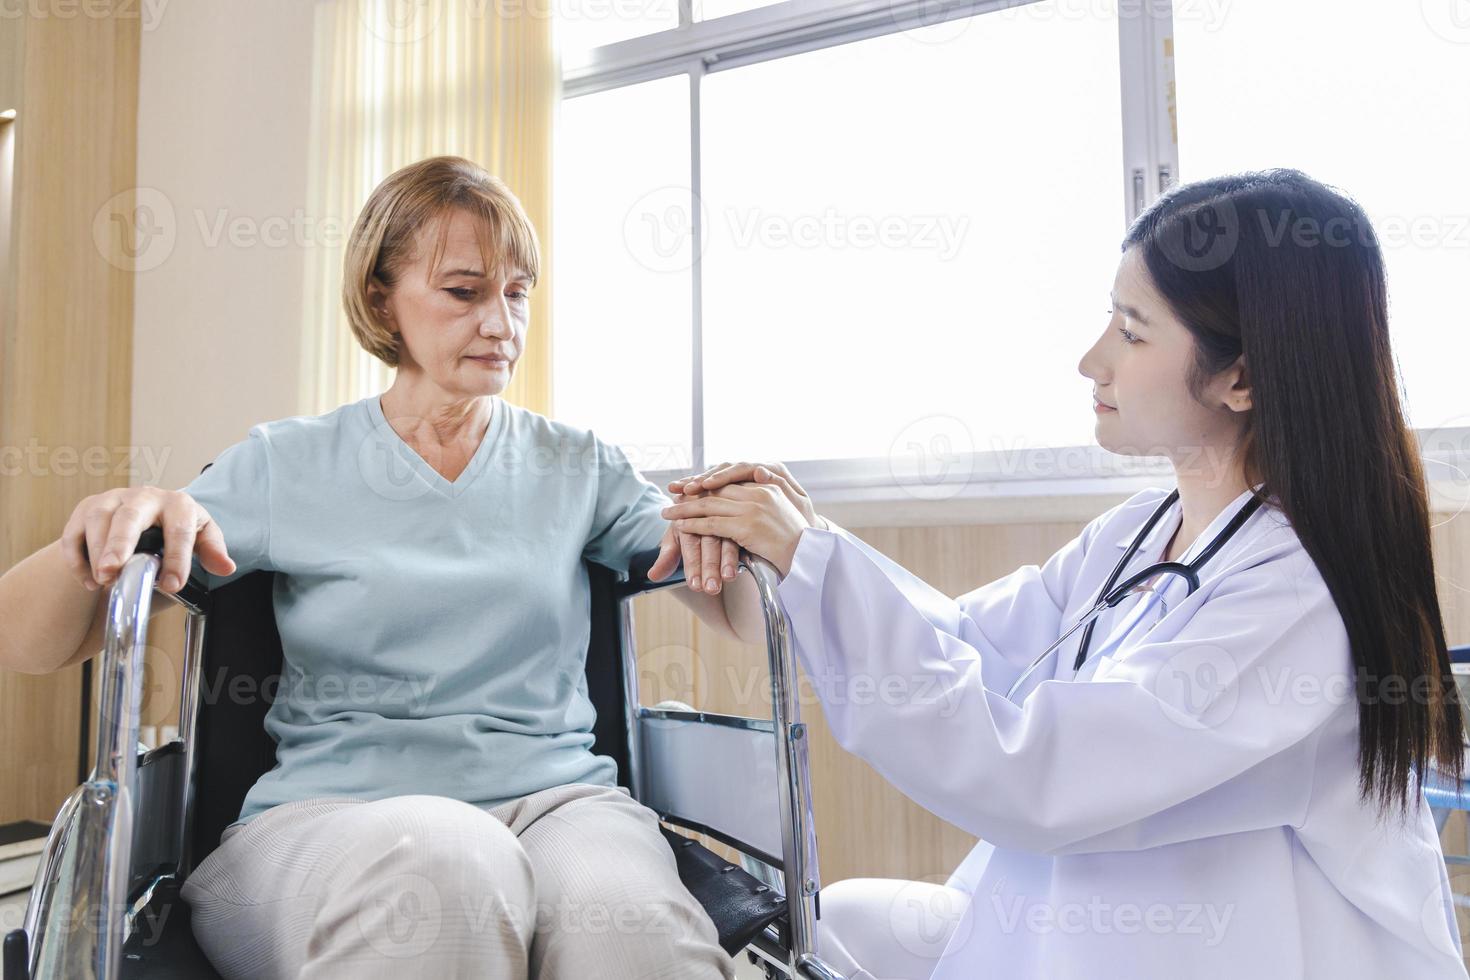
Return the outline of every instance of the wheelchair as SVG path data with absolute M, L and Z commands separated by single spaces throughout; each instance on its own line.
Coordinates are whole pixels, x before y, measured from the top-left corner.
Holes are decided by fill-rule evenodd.
M 160 593 L 186 611 L 178 737 L 152 750 L 138 742 L 146 633 L 164 539 L 158 527 L 146 531 L 117 578 L 109 599 L 105 643 L 99 659 L 100 695 L 95 768 L 59 809 L 45 844 L 22 925 L 3 939 L 4 980 L 206 980 L 219 977 L 194 940 L 180 888 L 189 873 L 213 851 L 256 779 L 274 766 L 276 745 L 262 725 L 284 662 L 272 604 L 273 571 L 251 572 L 213 591 L 193 575 L 176 594 Z M 660 816 L 683 883 L 714 920 L 722 948 L 762 966 L 766 977 L 844 980 L 814 949 L 820 890 L 805 727 L 800 721 L 789 627 L 776 595 L 777 573 L 762 559 L 742 554 L 740 568 L 753 577 L 764 608 L 773 720 L 640 705 L 633 628 L 632 598 L 682 583 L 682 573 L 655 584 L 645 576 L 657 552 L 638 555 L 626 576 L 588 561 L 592 619 L 585 680 L 597 714 L 593 750 L 616 761 L 621 785 Z M 672 827 L 708 836 L 742 855 L 737 866 Z M 255 698 L 219 697 L 242 679 Z

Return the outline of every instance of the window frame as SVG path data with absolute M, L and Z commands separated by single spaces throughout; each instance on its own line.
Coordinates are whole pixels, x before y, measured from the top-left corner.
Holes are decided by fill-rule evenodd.
M 679 0 L 679 27 L 595 48 L 563 63 L 562 99 L 570 99 L 671 76 L 686 75 L 690 86 L 690 199 L 701 198 L 700 86 L 704 75 L 861 40 L 1047 0 L 782 0 L 759 8 L 706 21 L 692 19 L 692 0 Z M 813 497 L 825 503 L 845 501 L 863 507 L 923 501 L 928 510 L 983 498 L 1046 495 L 1114 495 L 1154 484 L 1173 471 L 1162 458 L 1129 459 L 1092 445 L 1042 449 L 1058 459 L 1044 472 L 1018 472 L 1008 453 L 992 451 L 956 454 L 951 472 L 964 476 L 933 480 L 883 457 L 783 461 Z M 1124 187 L 1119 187 L 1120 241 L 1131 221 L 1178 178 L 1172 51 L 1172 4 L 1163 0 L 1121 5 L 1118 17 Z M 691 453 L 695 472 L 709 465 L 704 446 L 704 382 L 700 208 L 691 207 L 695 248 L 691 269 Z M 646 470 L 643 475 L 659 484 L 688 473 L 684 470 Z

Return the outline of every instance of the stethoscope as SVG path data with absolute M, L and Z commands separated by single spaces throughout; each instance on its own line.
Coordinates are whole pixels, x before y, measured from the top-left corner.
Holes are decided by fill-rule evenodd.
M 1100 591 L 1101 598 L 1081 615 L 1075 623 L 1033 661 L 1007 691 L 1006 698 L 1011 699 L 1043 662 L 1078 629 L 1085 628 L 1072 669 L 1074 678 L 1087 660 L 1091 638 L 1097 617 L 1105 610 L 1116 606 L 1130 595 L 1161 591 L 1146 583 L 1160 576 L 1171 575 L 1182 577 L 1187 585 L 1187 597 L 1199 588 L 1199 570 L 1230 538 L 1261 505 L 1262 498 L 1254 495 L 1217 534 L 1208 546 L 1190 562 L 1161 562 L 1147 566 L 1115 586 L 1117 579 L 1157 523 L 1179 498 L 1177 486 L 1163 501 L 1140 530 L 1114 568 Z

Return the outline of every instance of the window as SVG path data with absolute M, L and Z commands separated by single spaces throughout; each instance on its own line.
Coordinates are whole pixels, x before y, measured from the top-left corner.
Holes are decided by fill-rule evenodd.
M 702 84 L 702 197 L 710 228 L 702 269 L 706 456 L 710 459 L 766 457 L 794 460 L 890 456 L 911 439 L 946 432 L 956 452 L 1003 450 L 1021 445 L 1080 445 L 1092 439 L 1091 385 L 1075 371 L 1077 362 L 1104 327 L 1123 226 L 1117 26 L 1114 20 L 1094 17 L 1054 22 L 1008 12 L 874 38 L 711 75 Z
M 621 445 L 634 465 L 644 470 L 687 469 L 692 466 L 690 376 L 693 242 L 690 227 L 688 78 L 676 75 L 563 102 L 556 137 L 554 223 L 556 327 L 553 340 L 555 414 L 559 419 L 594 430 L 602 439 Z
M 1160 161 L 1146 134 L 1150 110 L 1132 114 L 1120 39 L 1133 29 L 1114 14 L 1049 0 L 1007 6 L 1003 0 L 831 1 L 704 0 L 685 6 L 679 28 L 604 46 L 567 63 L 556 172 L 556 414 L 629 447 L 648 471 L 674 470 L 749 454 L 861 473 L 914 451 L 961 455 L 1093 443 L 1089 385 L 1075 365 L 1106 323 L 1112 279 L 1137 173 Z M 684 452 L 688 459 L 664 465 L 653 458 Z

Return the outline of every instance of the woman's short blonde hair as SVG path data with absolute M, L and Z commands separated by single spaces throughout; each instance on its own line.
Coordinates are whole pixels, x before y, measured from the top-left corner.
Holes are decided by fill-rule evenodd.
M 346 245 L 343 281 L 343 303 L 353 335 L 368 352 L 393 367 L 398 365 L 400 337 L 374 312 L 369 300 L 369 288 L 374 277 L 391 290 L 405 268 L 416 260 L 419 232 L 457 207 L 480 219 L 479 241 L 486 274 L 497 275 L 505 262 L 526 272 L 534 287 L 540 272 L 539 242 L 535 230 L 517 198 L 501 180 L 462 156 L 437 156 L 406 166 L 391 174 L 374 190 L 357 219 Z M 429 262 L 431 276 L 445 249 L 449 222 L 442 220 Z

